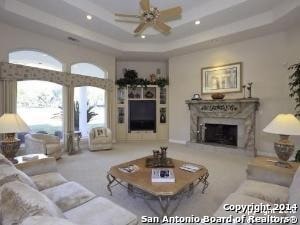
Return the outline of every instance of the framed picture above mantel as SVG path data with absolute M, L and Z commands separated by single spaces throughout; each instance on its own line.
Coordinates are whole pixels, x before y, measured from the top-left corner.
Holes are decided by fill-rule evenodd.
M 242 65 L 241 61 L 236 63 L 228 64 L 215 67 L 206 67 L 201 69 L 201 79 L 202 83 L 201 92 L 203 94 L 224 93 L 241 92 L 242 90 L 241 86 L 242 82 Z

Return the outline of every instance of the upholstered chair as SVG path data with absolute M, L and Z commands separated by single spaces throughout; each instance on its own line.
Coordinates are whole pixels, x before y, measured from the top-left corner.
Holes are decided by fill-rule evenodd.
M 99 127 L 97 128 L 93 128 L 90 130 L 89 137 L 89 150 L 92 151 L 103 150 L 107 150 L 112 149 L 112 134 L 110 129 L 109 128 Z
M 25 135 L 25 149 L 27 154 L 36 154 L 38 153 L 43 154 L 54 157 L 54 158 L 58 159 L 61 157 L 62 153 L 62 146 L 61 146 L 59 137 L 57 137 L 53 135 L 38 133 L 32 133 L 34 134 L 29 134 Z

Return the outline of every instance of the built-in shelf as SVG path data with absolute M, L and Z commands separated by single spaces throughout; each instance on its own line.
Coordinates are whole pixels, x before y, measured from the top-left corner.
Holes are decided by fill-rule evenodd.
M 161 88 L 155 85 L 150 85 L 146 87 L 141 87 L 143 86 L 131 87 L 117 88 L 117 99 L 116 103 L 117 107 L 117 139 L 123 141 L 146 140 L 168 140 L 168 108 L 167 99 L 168 87 Z M 134 101 L 154 101 L 155 105 L 155 125 L 153 130 L 132 130 L 129 125 L 129 121 L 130 103 Z M 136 104 L 137 106 L 143 104 Z

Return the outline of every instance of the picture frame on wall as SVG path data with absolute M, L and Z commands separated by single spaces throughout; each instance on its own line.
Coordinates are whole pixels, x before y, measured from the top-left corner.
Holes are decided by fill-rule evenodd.
M 241 61 L 236 63 L 228 64 L 215 67 L 206 67 L 201 69 L 201 82 L 202 80 L 201 94 L 225 93 L 240 92 L 242 91 L 242 65 Z

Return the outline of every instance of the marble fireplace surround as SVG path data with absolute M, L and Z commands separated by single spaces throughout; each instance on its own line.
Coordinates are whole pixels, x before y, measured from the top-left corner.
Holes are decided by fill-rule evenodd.
M 235 99 L 213 100 L 187 100 L 186 103 L 189 107 L 190 111 L 190 141 L 193 143 L 199 143 L 200 124 L 210 123 L 215 124 L 237 125 L 238 129 L 238 137 L 237 148 L 242 150 L 251 155 L 256 155 L 255 140 L 255 134 L 256 112 L 259 106 L 259 98 L 247 98 L 245 99 Z M 205 129 L 202 129 L 204 135 Z

